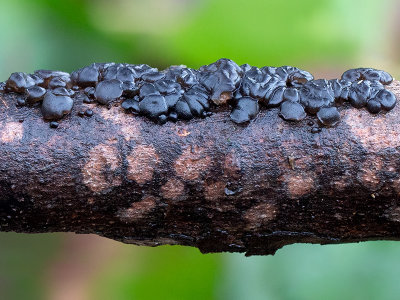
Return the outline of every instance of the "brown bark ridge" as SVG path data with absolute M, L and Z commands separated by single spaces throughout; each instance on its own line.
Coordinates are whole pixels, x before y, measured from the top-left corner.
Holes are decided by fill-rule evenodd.
M 274 254 L 277 249 L 292 243 L 308 243 L 331 244 L 385 239 L 400 240 L 400 104 L 386 114 L 372 115 L 364 109 L 344 108 L 340 110 L 341 120 L 337 126 L 312 133 L 310 117 L 298 123 L 285 122 L 278 116 L 277 109 L 262 110 L 255 120 L 246 125 L 237 125 L 229 120 L 229 111 L 220 111 L 207 118 L 159 125 L 145 118 L 124 113 L 120 105 L 109 108 L 92 104 L 75 104 L 70 115 L 64 118 L 57 129 L 50 128 L 48 122 L 43 121 L 39 108 L 16 107 L 7 94 L 0 94 L 0 230 L 30 233 L 47 232 L 93 233 L 127 243 L 152 246 L 171 244 L 195 246 L 203 252 L 244 252 L 248 255 Z M 400 82 L 394 81 L 388 88 L 400 99 Z M 94 113 L 92 117 L 80 117 L 77 112 L 91 108 Z

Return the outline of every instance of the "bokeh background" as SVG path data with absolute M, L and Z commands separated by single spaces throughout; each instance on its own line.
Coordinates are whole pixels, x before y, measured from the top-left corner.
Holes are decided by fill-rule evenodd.
M 161 69 L 172 64 L 184 64 L 192 68 L 210 63 L 221 57 L 231 58 L 239 64 L 248 63 L 258 66 L 294 65 L 312 72 L 316 77 L 335 78 L 350 67 L 369 66 L 386 70 L 396 77 L 400 76 L 400 0 L 306 0 L 292 1 L 270 0 L 67 0 L 60 1 L 48 0 L 0 0 L 0 81 L 6 80 L 10 73 L 17 71 L 31 72 L 40 68 L 57 69 L 71 71 L 94 62 L 110 62 L 146 63 Z M 197 249 L 175 246 L 144 248 L 123 244 L 91 235 L 59 234 L 28 235 L 11 233 L 0 233 L 0 299 L 234 299 L 400 299 L 400 242 L 373 242 L 335 246 L 301 245 L 286 246 L 273 257 L 245 257 L 239 254 L 200 254 Z

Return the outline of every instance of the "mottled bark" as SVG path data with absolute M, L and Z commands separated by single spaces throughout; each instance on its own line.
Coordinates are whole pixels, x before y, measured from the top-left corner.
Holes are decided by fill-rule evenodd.
M 94 233 L 123 242 L 144 245 L 180 244 L 198 247 L 203 252 L 244 252 L 248 255 L 257 254 L 271 254 L 284 245 L 300 242 L 328 244 L 384 239 L 395 240 L 400 239 L 400 104 L 386 114 L 372 115 L 364 109 L 342 108 L 340 124 L 333 128 L 322 128 L 321 132 L 313 133 L 310 118 L 297 123 L 284 122 L 278 115 L 277 109 L 262 110 L 256 119 L 247 125 L 237 125 L 229 120 L 229 111 L 222 110 L 204 119 L 158 125 L 145 118 L 124 113 L 120 105 L 109 108 L 95 104 L 75 104 L 72 113 L 61 121 L 58 129 L 53 129 L 43 120 L 38 108 L 16 107 L 8 96 L 0 94 L 0 231 L 33 232 L 70 231 L 80 233 Z M 400 98 L 400 82 L 395 81 L 388 88 Z M 94 111 L 93 117 L 79 117 L 78 112 L 88 108 Z

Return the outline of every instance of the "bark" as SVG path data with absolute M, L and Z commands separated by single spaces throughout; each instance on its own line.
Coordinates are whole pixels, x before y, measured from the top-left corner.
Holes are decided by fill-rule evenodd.
M 119 105 L 109 108 L 92 104 L 76 104 L 71 114 L 62 120 L 58 129 L 50 128 L 48 122 L 43 121 L 39 108 L 25 107 L 17 108 L 5 94 L 0 94 L 0 187 L 0 230 L 30 233 L 45 232 L 93 233 L 127 243 L 155 246 L 165 244 L 178 244 L 198 247 L 202 252 L 244 252 L 248 255 L 272 254 L 284 245 L 301 242 L 326 244 L 385 239 L 397 241 L 400 237 L 400 136 L 400 104 L 386 114 L 372 115 L 364 109 L 342 108 L 340 123 L 333 128 L 322 128 L 321 132 L 311 133 L 311 118 L 297 123 L 284 122 L 278 115 L 277 109 L 264 110 L 248 125 L 237 125 L 229 120 L 229 111 L 223 110 L 204 119 L 158 125 L 145 118 L 124 113 Z M 395 81 L 388 87 L 400 100 L 400 82 Z M 90 107 L 95 114 L 91 117 L 79 117 L 78 112 Z

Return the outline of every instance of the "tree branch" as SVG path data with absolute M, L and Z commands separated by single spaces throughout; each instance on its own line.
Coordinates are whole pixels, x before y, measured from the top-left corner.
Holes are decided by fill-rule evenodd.
M 0 99 L 5 104 L 0 106 L 0 230 L 30 233 L 41 232 L 64 232 L 93 233 L 127 243 L 155 246 L 165 244 L 178 244 L 198 247 L 202 252 L 244 252 L 248 255 L 259 254 L 272 254 L 284 245 L 301 242 L 326 244 L 385 239 L 397 241 L 400 237 L 400 104 L 386 114 L 372 115 L 364 109 L 347 108 L 340 111 L 341 121 L 333 128 L 322 127 L 320 133 L 311 130 L 315 121 L 308 117 L 301 122 L 293 123 L 282 120 L 275 109 L 262 110 L 255 120 L 246 125 L 239 125 L 229 121 L 229 110 L 222 110 L 206 118 L 159 125 L 143 117 L 126 114 L 119 104 L 110 108 L 83 102 L 75 104 L 70 115 L 61 121 L 57 129 L 50 128 L 37 107 L 18 107 L 9 104 L 11 95 L 0 93 Z M 394 81 L 388 88 L 400 99 L 400 82 Z M 93 117 L 79 116 L 79 111 L 93 110 Z

